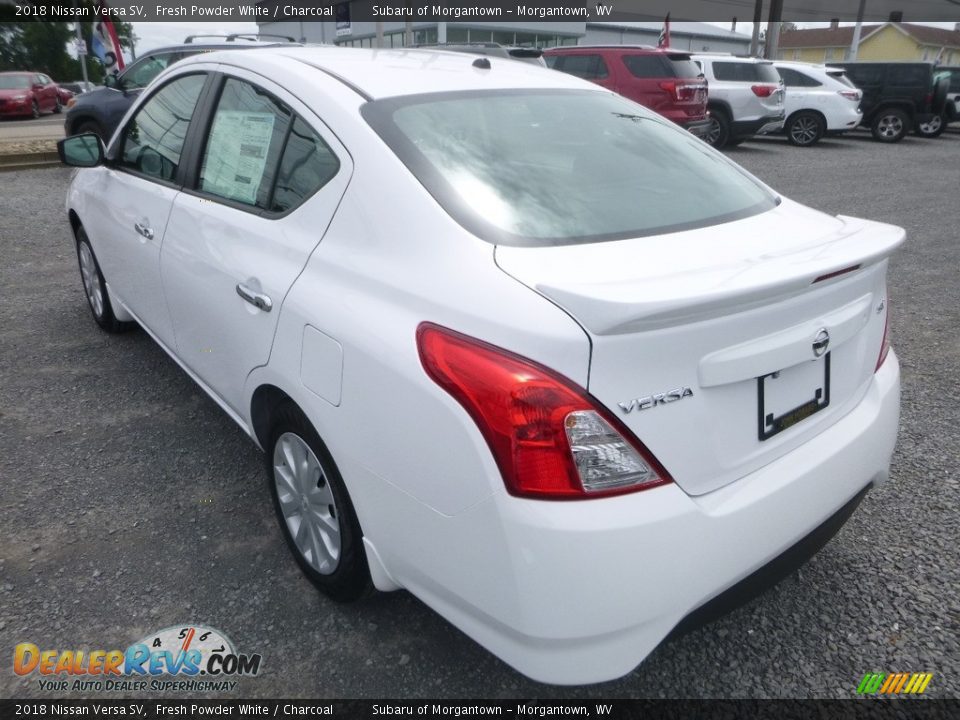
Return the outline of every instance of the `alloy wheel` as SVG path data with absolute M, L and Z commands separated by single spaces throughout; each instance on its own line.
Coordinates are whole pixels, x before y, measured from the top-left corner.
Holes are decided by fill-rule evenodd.
M 40 109 L 38 104 L 36 100 L 33 100 L 31 107 L 31 114 L 34 119 L 39 118 L 41 113 L 40 114 Z
M 790 132 L 792 138 L 797 145 L 809 145 L 816 141 L 819 135 L 819 124 L 813 117 L 807 116 L 798 117 L 791 125 Z
M 715 145 L 721 134 L 721 128 L 719 122 L 711 116 L 709 129 L 706 135 L 705 140 L 711 145 Z
M 932 135 L 938 132 L 943 124 L 942 116 L 936 115 L 928 122 L 919 124 L 919 130 L 922 135 Z
M 86 295 L 96 318 L 102 318 L 104 307 L 103 296 L 98 269 L 89 245 L 85 242 L 81 242 L 79 251 L 81 275 Z
M 278 438 L 274 448 L 273 461 L 273 475 L 282 515 L 295 546 L 309 566 L 321 574 L 331 574 L 337 569 L 341 552 L 341 536 L 338 511 L 332 489 L 323 468 L 308 444 L 300 436 L 287 431 Z
M 888 115 L 881 118 L 878 123 L 878 132 L 882 137 L 889 138 L 893 138 L 898 136 L 903 133 L 904 128 L 902 119 L 896 115 Z

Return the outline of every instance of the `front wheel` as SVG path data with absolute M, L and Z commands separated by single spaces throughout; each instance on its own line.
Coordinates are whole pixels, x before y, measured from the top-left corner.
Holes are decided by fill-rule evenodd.
M 813 112 L 800 112 L 790 118 L 787 123 L 787 136 L 790 143 L 800 147 L 808 147 L 817 143 L 822 137 L 826 129 L 822 117 Z
M 267 447 L 267 467 L 271 492 L 280 526 L 289 547 L 302 571 L 313 584 L 332 599 L 341 602 L 355 601 L 371 593 L 372 585 L 362 541 L 362 533 L 349 495 L 331 455 L 306 417 L 293 403 L 286 403 L 278 412 Z
M 909 118 L 903 110 L 892 108 L 880 111 L 871 124 L 872 135 L 876 140 L 886 143 L 895 143 L 903 139 L 907 133 L 909 125 Z
M 116 318 L 110 301 L 105 282 L 88 237 L 83 228 L 79 227 L 76 232 L 76 238 L 78 261 L 85 294 L 94 319 L 101 328 L 110 333 L 119 333 L 130 329 L 134 323 L 120 321 Z
M 37 101 L 33 99 L 31 106 L 31 117 L 35 119 L 39 118 L 41 115 L 40 107 Z
M 934 138 L 938 137 L 944 132 L 947 123 L 941 115 L 934 115 L 927 123 L 918 123 L 916 130 L 916 135 L 927 138 Z
M 58 114 L 62 113 L 63 106 L 59 95 L 56 99 L 54 110 L 54 114 Z

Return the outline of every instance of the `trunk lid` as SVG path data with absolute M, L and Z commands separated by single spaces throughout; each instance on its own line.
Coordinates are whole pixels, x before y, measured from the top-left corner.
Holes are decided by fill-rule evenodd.
M 860 401 L 875 370 L 885 324 L 887 258 L 905 238 L 902 228 L 847 217 L 831 217 L 784 199 L 776 209 L 745 219 L 698 230 L 630 240 L 567 246 L 532 248 L 497 246 L 496 259 L 501 269 L 558 305 L 580 323 L 592 342 L 588 391 L 636 434 L 688 494 L 699 495 L 717 489 L 772 461 L 836 422 Z

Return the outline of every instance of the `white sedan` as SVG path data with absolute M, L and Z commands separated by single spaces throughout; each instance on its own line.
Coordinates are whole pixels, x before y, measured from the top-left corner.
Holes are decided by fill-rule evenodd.
M 92 134 L 60 141 L 61 157 L 78 167 L 65 202 L 93 318 L 108 333 L 138 324 L 264 449 L 279 526 L 305 575 L 332 598 L 352 601 L 372 591 L 405 588 L 516 669 L 540 681 L 569 684 L 609 680 L 631 671 L 672 631 L 702 621 L 753 585 L 771 581 L 816 550 L 841 525 L 868 488 L 886 479 L 898 427 L 899 366 L 887 340 L 887 264 L 905 234 L 898 227 L 811 210 L 783 197 L 696 138 L 642 107 L 584 80 L 513 61 L 443 52 L 312 48 L 269 48 L 198 55 L 170 67 L 141 95 L 106 150 Z

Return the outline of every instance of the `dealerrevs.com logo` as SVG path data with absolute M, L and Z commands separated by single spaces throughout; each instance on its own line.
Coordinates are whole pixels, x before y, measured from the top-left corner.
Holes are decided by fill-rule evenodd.
M 224 634 L 213 628 L 195 624 L 186 624 L 182 626 L 172 626 L 151 634 L 122 650 L 72 650 L 44 649 L 28 641 L 15 646 L 13 661 L 14 672 L 19 676 L 38 675 L 38 689 L 48 691 L 120 692 L 165 691 L 199 692 L 206 691 L 232 691 L 237 687 L 237 677 L 255 676 L 260 672 L 261 654 L 240 654 Z

